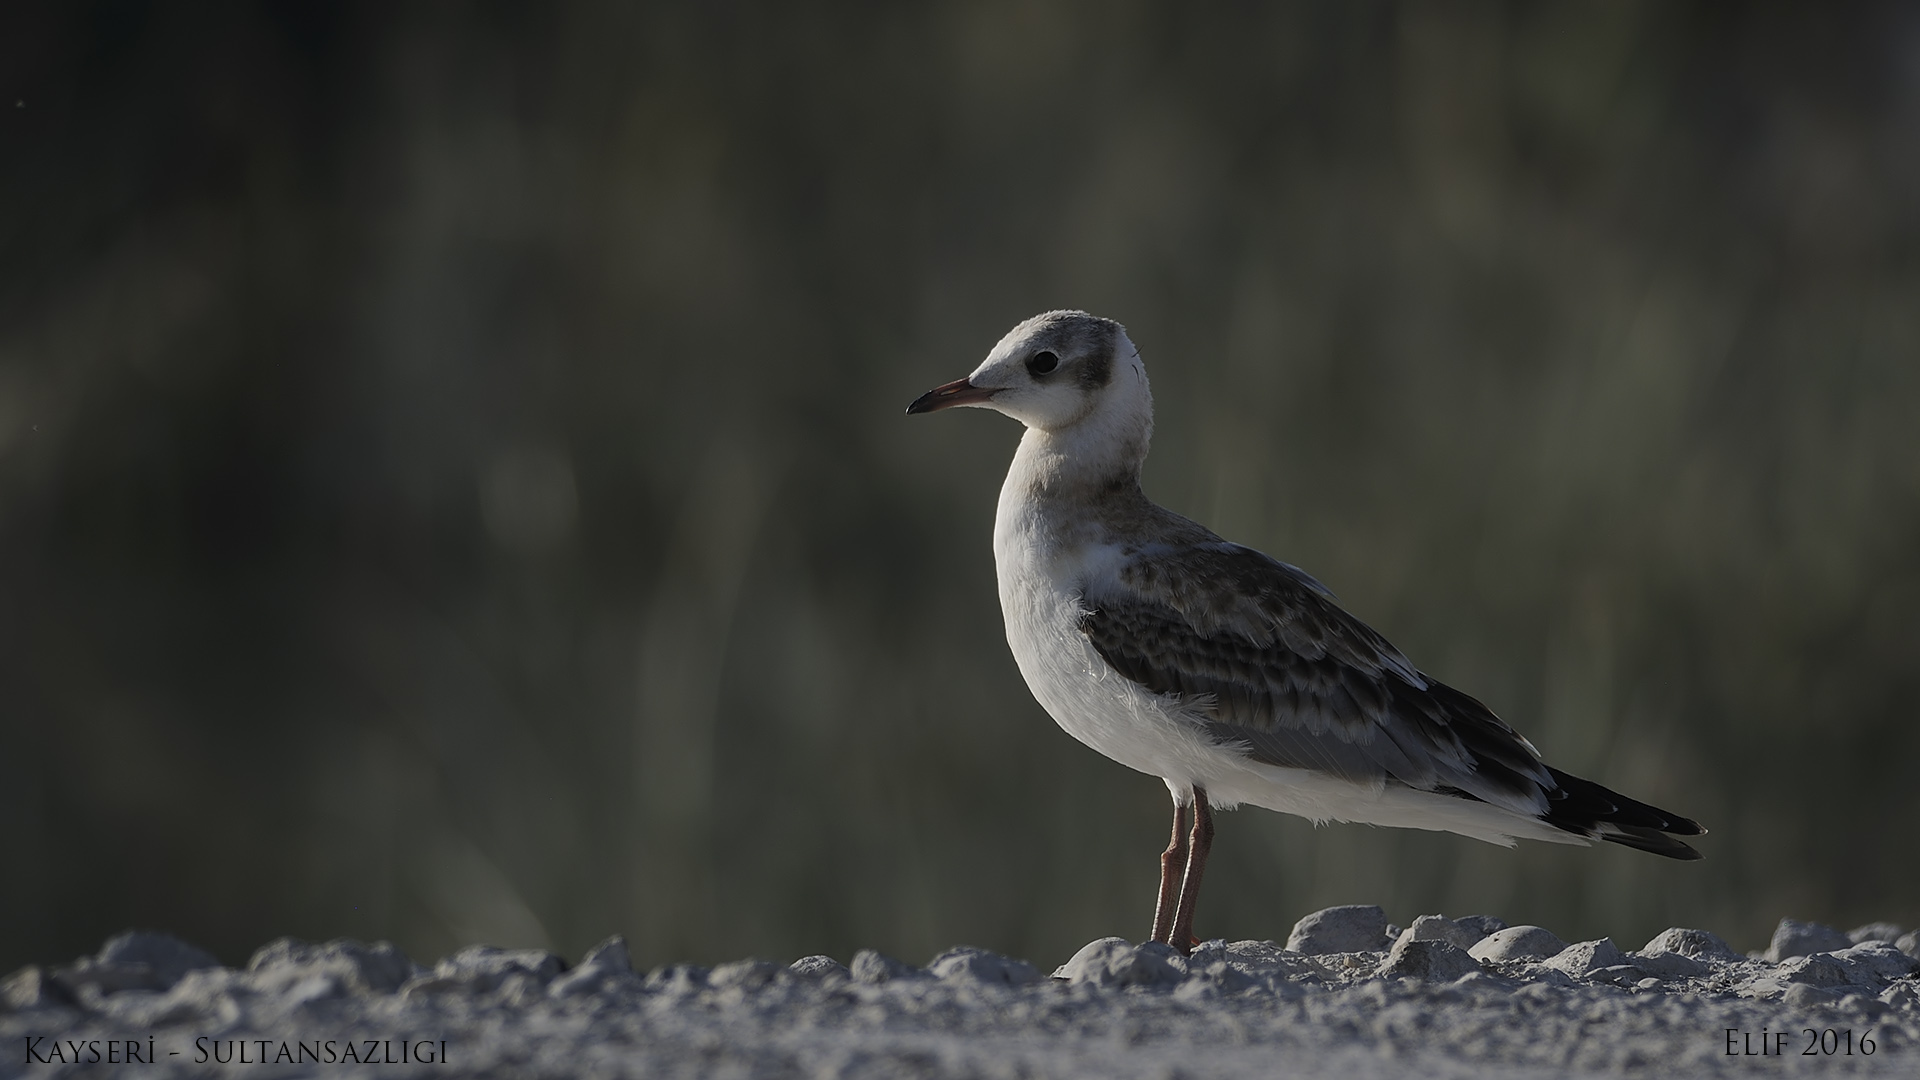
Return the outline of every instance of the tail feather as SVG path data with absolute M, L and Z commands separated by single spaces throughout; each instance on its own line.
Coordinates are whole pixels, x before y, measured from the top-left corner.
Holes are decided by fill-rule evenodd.
M 1704 856 L 1688 844 L 1656 829 L 1602 823 L 1597 830 L 1600 839 L 1654 854 L 1685 861 L 1699 860 Z
M 1543 820 L 1560 829 L 1671 858 L 1687 860 L 1702 859 L 1701 853 L 1673 836 L 1703 835 L 1706 831 L 1698 822 L 1622 795 L 1596 783 L 1549 767 L 1549 772 L 1559 787 L 1548 794 L 1549 809 Z

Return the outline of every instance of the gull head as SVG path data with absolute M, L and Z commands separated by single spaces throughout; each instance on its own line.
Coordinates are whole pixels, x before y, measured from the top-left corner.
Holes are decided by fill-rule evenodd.
M 1079 311 L 1055 311 L 1029 318 L 1009 331 L 970 376 L 933 389 L 910 404 L 906 412 L 915 414 L 962 406 L 991 408 L 1022 422 L 1027 428 L 1059 433 L 1095 418 L 1110 421 L 1143 420 L 1150 424 L 1151 402 L 1143 364 L 1121 324 Z

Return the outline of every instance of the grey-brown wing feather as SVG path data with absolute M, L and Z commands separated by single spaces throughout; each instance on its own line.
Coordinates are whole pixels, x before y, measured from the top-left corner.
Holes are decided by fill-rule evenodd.
M 1396 781 L 1418 789 L 1467 795 L 1524 812 L 1543 813 L 1557 784 L 1530 745 L 1481 703 L 1421 674 L 1387 640 L 1339 607 L 1328 592 L 1305 573 L 1247 547 L 1221 542 L 1141 551 L 1123 567 L 1118 584 L 1088 592 L 1080 628 L 1102 657 L 1120 674 L 1155 693 L 1180 696 L 1199 708 L 1211 732 L 1224 743 L 1242 744 L 1253 759 L 1278 766 L 1313 769 L 1358 782 Z

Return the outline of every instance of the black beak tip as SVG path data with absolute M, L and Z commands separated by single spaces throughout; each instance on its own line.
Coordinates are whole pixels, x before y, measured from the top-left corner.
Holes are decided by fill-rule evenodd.
M 961 379 L 932 389 L 911 403 L 905 411 L 910 415 L 931 412 L 955 405 L 978 404 L 991 398 L 998 391 L 980 389 L 971 385 L 967 379 Z

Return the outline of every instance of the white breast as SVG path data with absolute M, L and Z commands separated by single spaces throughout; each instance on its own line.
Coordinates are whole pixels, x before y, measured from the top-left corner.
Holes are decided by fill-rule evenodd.
M 1025 487 L 1010 476 L 999 505 L 994 540 L 999 590 L 1010 648 L 1034 697 L 1066 733 L 1109 758 L 1138 771 L 1163 778 L 1177 800 L 1184 800 L 1195 785 L 1205 789 L 1213 806 L 1227 809 L 1245 802 L 1321 822 L 1336 820 L 1451 831 L 1507 845 L 1516 834 L 1578 845 L 1584 840 L 1486 803 L 1470 802 L 1382 782 L 1355 783 L 1310 770 L 1263 765 L 1205 735 L 1202 718 L 1114 672 L 1079 629 L 1088 582 L 1117 573 L 1121 551 L 1103 538 L 1049 518 L 1043 507 L 1023 497 Z
M 1100 753 L 1135 770 L 1163 778 L 1184 791 L 1216 770 L 1222 752 L 1197 724 L 1166 699 L 1149 693 L 1112 670 L 1079 629 L 1087 580 L 1113 570 L 1119 560 L 1119 549 L 1095 539 L 1063 537 L 1033 502 L 1004 491 L 996 521 L 995 550 L 999 589 L 1009 646 L 1033 695 L 1064 731 Z

